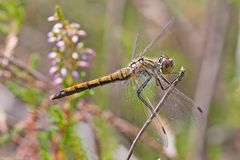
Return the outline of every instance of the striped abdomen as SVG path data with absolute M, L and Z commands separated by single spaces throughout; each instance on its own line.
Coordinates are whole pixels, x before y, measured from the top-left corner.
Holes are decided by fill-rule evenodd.
M 129 78 L 130 77 L 130 73 L 128 68 L 123 68 L 119 70 L 118 70 L 115 72 L 106 76 L 96 79 L 81 83 L 64 89 L 57 93 L 51 96 L 51 98 L 52 100 L 60 98 L 76 93 L 89 89 L 90 89 L 107 84 L 112 82 L 125 80 Z

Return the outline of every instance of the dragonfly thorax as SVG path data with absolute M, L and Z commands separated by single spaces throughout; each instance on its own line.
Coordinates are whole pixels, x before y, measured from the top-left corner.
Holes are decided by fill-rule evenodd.
M 129 66 L 133 72 L 137 73 L 138 72 L 144 72 L 147 67 L 148 69 L 149 65 L 149 61 L 152 66 L 153 61 L 150 59 L 145 58 L 147 57 L 142 57 L 140 58 L 139 58 L 131 62 Z
M 166 74 L 170 74 L 172 71 L 174 67 L 174 63 L 173 59 L 172 59 L 167 56 L 163 55 L 159 58 L 158 62 L 160 66 L 160 69 L 161 73 Z

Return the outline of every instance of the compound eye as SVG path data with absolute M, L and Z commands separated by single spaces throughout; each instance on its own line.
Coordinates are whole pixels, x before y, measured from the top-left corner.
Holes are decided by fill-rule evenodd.
M 170 58 L 169 61 L 170 61 L 171 67 L 175 64 L 174 63 L 173 59 Z
M 162 63 L 164 57 L 162 56 L 160 56 L 159 61 L 159 63 Z

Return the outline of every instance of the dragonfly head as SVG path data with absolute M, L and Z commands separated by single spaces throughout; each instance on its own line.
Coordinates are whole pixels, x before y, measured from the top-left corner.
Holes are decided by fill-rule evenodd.
M 160 71 L 164 74 L 170 74 L 172 71 L 174 67 L 174 63 L 173 59 L 172 59 L 167 56 L 163 55 L 159 58 L 158 62 L 160 66 Z

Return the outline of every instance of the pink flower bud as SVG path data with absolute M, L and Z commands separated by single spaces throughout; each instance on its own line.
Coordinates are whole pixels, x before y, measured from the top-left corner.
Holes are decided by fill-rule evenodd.
M 74 59 L 78 59 L 79 56 L 77 52 L 73 52 L 72 55 L 73 60 Z
M 67 74 L 67 69 L 66 68 L 62 68 L 61 70 L 61 74 L 64 78 Z
M 74 70 L 73 72 L 72 70 L 72 76 L 77 79 L 79 78 L 79 74 L 78 71 Z
M 52 52 L 48 54 L 48 58 L 51 59 L 56 58 L 57 54 L 56 52 Z
M 79 30 L 78 33 L 79 36 L 86 36 L 87 34 L 87 32 L 83 30 Z
M 89 67 L 89 63 L 85 61 L 79 61 L 78 63 L 80 67 L 88 68 Z
M 52 76 L 54 74 L 58 71 L 58 67 L 56 66 L 54 66 L 50 68 L 49 72 Z

